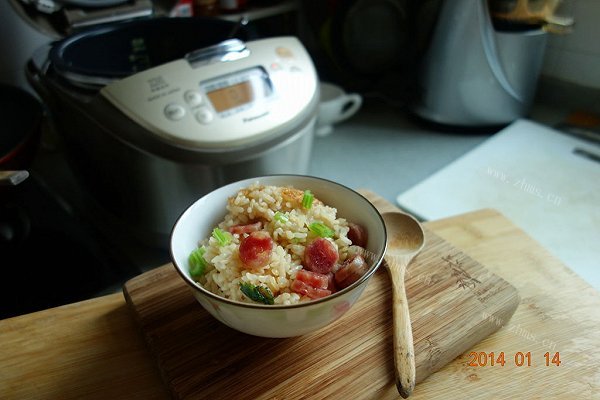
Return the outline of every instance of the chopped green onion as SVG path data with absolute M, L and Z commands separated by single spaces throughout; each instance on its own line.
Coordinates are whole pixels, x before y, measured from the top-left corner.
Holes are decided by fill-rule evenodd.
M 335 233 L 335 231 L 324 224 L 320 222 L 314 222 L 309 225 L 309 230 L 313 233 L 320 237 L 325 238 L 333 237 Z
M 207 250 L 203 247 L 200 247 L 191 252 L 188 259 L 190 275 L 193 277 L 197 277 L 202 276 L 205 272 L 206 268 L 208 264 L 206 260 L 205 260 L 203 256 Z
M 220 246 L 224 246 L 230 243 L 232 239 L 231 234 L 222 230 L 219 228 L 215 228 L 212 233 L 212 236 L 216 239 Z
M 274 304 L 274 298 L 272 293 L 268 287 L 262 286 L 256 286 L 250 283 L 240 282 L 240 289 L 242 293 L 252 300 L 261 303 L 270 305 Z
M 312 194 L 310 190 L 305 190 L 304 193 L 302 201 L 302 204 L 303 208 L 308 209 L 310 209 L 312 205 L 314 199 L 314 195 Z
M 285 214 L 284 214 L 279 211 L 277 211 L 274 215 L 274 219 L 279 222 L 281 223 L 285 223 L 289 221 L 289 217 Z

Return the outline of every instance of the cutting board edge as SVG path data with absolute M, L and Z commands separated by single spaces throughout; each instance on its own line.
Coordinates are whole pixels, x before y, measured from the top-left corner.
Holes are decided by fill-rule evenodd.
M 157 370 L 162 381 L 168 390 L 172 398 L 176 398 L 176 394 L 173 387 L 170 383 L 168 375 L 165 368 L 163 368 L 164 363 L 160 356 L 158 349 L 155 349 L 151 333 L 145 330 L 145 326 L 139 314 L 135 312 L 136 309 L 128 289 L 128 284 L 131 285 L 130 282 L 139 280 L 145 274 L 141 274 L 128 280 L 123 286 L 122 290 L 129 313 L 133 317 L 138 333 L 144 340 L 145 347 L 154 361 L 154 368 Z M 162 270 L 166 270 L 173 265 L 169 263 L 157 268 Z
M 510 301 L 507 304 L 500 306 L 495 310 L 483 315 L 481 322 L 490 328 L 484 329 L 477 328 L 478 324 L 473 325 L 468 331 L 469 335 L 477 334 L 472 340 L 463 342 L 457 337 L 455 341 L 447 343 L 446 346 L 449 350 L 446 356 L 428 364 L 423 364 L 417 367 L 417 375 L 416 383 L 418 384 L 427 380 L 428 377 L 439 371 L 456 359 L 470 350 L 472 350 L 475 346 L 499 331 L 507 325 L 519 307 L 521 302 L 521 298 L 517 289 L 513 285 L 499 277 L 497 277 L 506 283 L 507 289 L 515 293 L 513 297 L 508 297 Z M 427 369 L 427 373 L 423 378 L 423 373 L 418 372 L 425 368 Z

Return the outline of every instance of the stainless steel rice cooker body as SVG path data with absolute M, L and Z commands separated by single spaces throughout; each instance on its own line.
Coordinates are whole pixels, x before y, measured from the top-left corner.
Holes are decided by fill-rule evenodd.
M 254 176 L 282 173 L 302 174 L 308 172 L 318 100 L 318 78 L 310 58 L 298 40 L 292 37 L 280 37 L 241 43 L 245 48 L 243 57 L 225 52 L 213 57 L 189 57 L 146 70 L 106 85 L 98 92 L 84 90 L 67 83 L 50 68 L 37 77 L 39 87 L 43 87 L 58 128 L 64 135 L 68 154 L 81 181 L 100 204 L 146 240 L 160 243 L 168 234 L 180 213 L 197 198 L 226 183 Z

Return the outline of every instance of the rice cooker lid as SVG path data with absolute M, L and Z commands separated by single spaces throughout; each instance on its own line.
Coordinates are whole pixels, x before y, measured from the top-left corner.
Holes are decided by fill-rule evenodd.
M 60 10 L 64 7 L 76 7 L 88 9 L 102 8 L 109 7 L 118 6 L 126 3 L 129 0 L 28 0 L 27 4 L 31 3 L 35 6 L 37 10 L 47 14 L 51 14 Z
M 190 150 L 228 150 L 267 141 L 277 137 L 284 137 L 299 126 L 305 126 L 308 119 L 314 119 L 318 102 L 318 78 L 310 57 L 298 39 L 294 37 L 277 37 L 246 42 L 231 40 L 190 53 L 186 57 L 135 74 L 107 85 L 100 90 L 100 95 L 143 128 L 146 133 L 133 144 L 143 148 L 150 136 L 174 147 Z
M 192 51 L 219 43 L 235 30 L 236 38 L 247 40 L 247 30 L 236 23 L 223 20 L 199 17 L 189 18 L 165 18 L 141 19 L 98 26 L 79 32 L 53 44 L 48 56 L 53 70 L 56 74 L 74 86 L 89 89 L 98 89 L 113 82 L 139 72 L 183 57 Z

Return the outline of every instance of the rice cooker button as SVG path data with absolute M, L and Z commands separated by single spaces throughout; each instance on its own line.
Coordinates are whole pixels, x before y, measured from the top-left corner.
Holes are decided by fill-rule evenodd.
M 192 107 L 197 106 L 201 104 L 203 100 L 202 96 L 199 92 L 191 90 L 189 90 L 184 93 L 184 99 L 188 105 L 189 104 Z
M 164 113 L 167 118 L 173 121 L 176 121 L 182 119 L 185 115 L 185 109 L 184 107 L 180 105 L 175 103 L 171 103 L 166 106 L 164 110 Z
M 213 119 L 213 113 L 206 107 L 201 107 L 195 114 L 196 119 L 199 123 L 206 124 L 210 123 Z

